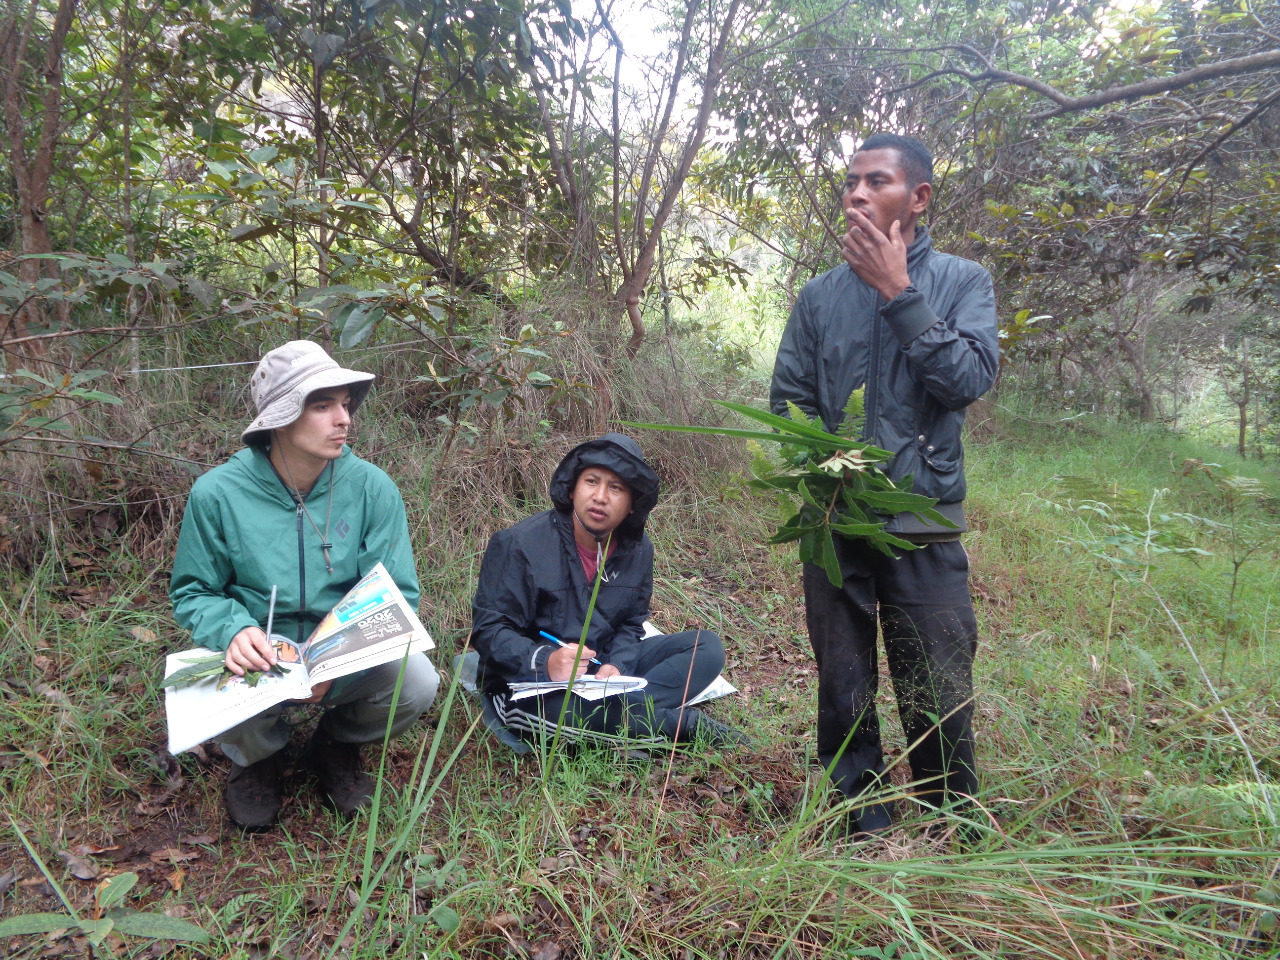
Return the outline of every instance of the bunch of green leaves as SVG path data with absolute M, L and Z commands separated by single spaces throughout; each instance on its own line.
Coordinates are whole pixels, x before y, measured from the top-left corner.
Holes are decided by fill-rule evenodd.
M 783 503 L 794 509 L 769 540 L 772 544 L 798 541 L 801 560 L 822 566 L 833 585 L 840 586 L 842 579 L 833 536 L 864 543 L 892 557 L 895 550 L 913 550 L 919 546 L 885 531 L 886 520 L 894 514 L 909 513 L 942 527 L 955 528 L 953 524 L 934 509 L 937 500 L 910 492 L 910 476 L 897 485 L 879 466 L 891 459 L 892 453 L 856 439 L 863 422 L 863 392 L 861 388 L 852 393 L 837 433 L 828 433 L 792 403 L 787 418 L 728 401 L 715 402 L 774 431 L 678 425 L 627 424 L 639 428 L 738 437 L 756 445 L 750 488 L 780 492 Z M 761 442 L 777 444 L 777 458 L 765 456 Z
M 130 872 L 118 874 L 100 883 L 94 893 L 93 917 L 83 916 L 75 910 L 65 892 L 52 875 L 15 821 L 10 817 L 9 822 L 30 856 L 64 905 L 66 913 L 35 913 L 12 916 L 0 921 L 0 937 L 41 935 L 61 930 L 78 929 L 93 947 L 98 947 L 109 934 L 120 933 L 156 940 L 190 941 L 204 943 L 209 942 L 209 935 L 197 925 L 162 913 L 136 911 L 121 905 L 138 881 L 138 874 Z
M 222 690 L 236 675 L 225 666 L 225 655 L 220 653 L 183 662 L 187 664 L 164 679 L 161 684 L 162 689 L 186 685 L 200 681 L 210 677 L 219 677 L 217 689 Z M 276 663 L 266 671 L 246 671 L 242 677 L 250 687 L 254 687 L 266 675 L 281 677 L 285 676 L 285 667 L 280 663 Z
M 370 218 L 382 213 L 376 189 L 347 182 L 343 178 L 317 176 L 311 166 L 296 156 L 282 155 L 278 146 L 266 145 L 246 152 L 235 146 L 220 146 L 200 144 L 211 155 L 201 156 L 203 183 L 174 196 L 168 204 L 178 215 L 224 233 L 229 243 L 240 244 L 275 236 L 291 238 L 308 227 L 324 227 L 341 230 L 362 228 Z
M 35 434 L 50 433 L 63 436 L 69 432 L 68 415 L 77 410 L 101 403 L 119 405 L 122 401 L 116 396 L 91 388 L 88 384 L 106 374 L 101 370 L 89 370 L 67 373 L 52 380 L 23 368 L 6 377 L 0 385 L 0 447 Z

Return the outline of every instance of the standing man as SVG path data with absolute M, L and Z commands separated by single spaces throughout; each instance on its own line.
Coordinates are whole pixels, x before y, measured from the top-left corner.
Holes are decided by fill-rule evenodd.
M 472 643 L 480 655 L 479 680 L 503 724 L 522 735 L 554 734 L 563 712 L 565 740 L 630 738 L 687 741 L 699 738 L 723 748 L 745 743 L 746 737 L 686 704 L 718 677 L 726 659 L 720 637 L 701 629 L 665 636 L 643 637 L 653 586 L 653 546 L 643 527 L 659 495 L 659 479 L 631 437 L 611 432 L 570 449 L 555 471 L 549 487 L 553 507 L 493 535 L 485 552 L 473 605 Z M 620 675 L 645 677 L 646 688 L 593 701 L 559 692 L 522 700 L 510 700 L 508 682 L 562 680 L 589 673 L 600 678 Z M 584 622 L 589 625 L 580 649 Z M 593 609 L 590 602 L 599 580 Z
M 852 391 L 865 386 L 863 439 L 894 454 L 885 468 L 895 481 L 913 476 L 912 491 L 939 500 L 937 508 L 957 529 L 932 526 L 907 513 L 889 518 L 885 529 L 921 546 L 892 558 L 839 536 L 834 540 L 844 583 L 834 588 L 822 568 L 806 563 L 803 573 L 807 624 L 819 674 L 818 750 L 835 786 L 855 801 L 881 784 L 885 768 L 875 701 L 878 678 L 877 632 L 881 630 L 910 754 L 914 796 L 931 806 L 972 797 L 977 788 L 972 729 L 972 664 L 977 642 L 976 621 L 968 589 L 968 558 L 958 538 L 965 529 L 962 430 L 965 408 L 991 387 L 998 369 L 998 334 L 991 277 L 981 265 L 933 250 L 927 227 L 918 222 L 932 196 L 932 154 L 913 138 L 881 133 L 864 141 L 848 168 L 842 199 L 848 230 L 842 242 L 844 264 L 806 283 L 794 305 L 778 351 L 770 395 L 771 408 L 784 416 L 790 401 L 835 432 Z M 892 811 L 887 803 L 870 800 L 852 808 L 850 827 L 857 832 L 874 833 L 889 829 Z
M 247 447 L 198 479 L 190 492 L 179 537 L 170 590 L 175 618 L 199 646 L 225 652 L 225 666 L 236 675 L 265 670 L 276 662 L 276 654 L 264 631 L 273 586 L 278 590 L 272 631 L 302 644 L 331 608 L 378 562 L 382 562 L 410 605 L 417 605 L 419 588 L 402 498 L 393 481 L 381 470 L 356 456 L 346 444 L 351 418 L 368 392 L 375 375 L 341 368 L 318 344 L 295 340 L 265 354 L 253 375 L 251 390 L 258 416 L 241 434 Z M 304 755 L 332 806 L 347 814 L 369 803 L 374 788 L 360 761 L 360 745 L 378 740 L 404 732 L 432 704 L 440 678 L 424 654 L 407 658 L 394 718 L 391 707 L 402 665 L 399 660 L 313 687 L 310 701 L 327 708 Z M 220 735 L 220 746 L 233 764 L 224 795 L 230 818 L 244 830 L 263 830 L 275 822 L 283 801 L 283 749 L 291 738 L 282 703 Z

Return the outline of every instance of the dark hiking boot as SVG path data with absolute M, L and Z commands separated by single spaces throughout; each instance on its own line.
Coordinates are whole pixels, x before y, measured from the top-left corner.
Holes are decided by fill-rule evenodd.
M 318 778 L 321 788 L 332 807 L 343 814 L 352 815 L 371 801 L 374 793 L 374 784 L 363 768 L 360 756 L 360 745 L 335 741 L 325 730 L 322 723 L 313 735 L 306 749 L 305 761 Z
M 234 763 L 225 787 L 225 800 L 227 811 L 233 823 L 246 832 L 256 832 L 268 829 L 275 823 L 282 806 L 283 796 L 283 763 L 279 753 L 245 767 Z
M 688 708 L 684 710 L 679 732 L 675 738 L 677 742 L 690 742 L 699 740 L 721 749 L 733 749 L 739 747 L 751 747 L 751 741 L 749 737 L 737 730 L 712 718 L 701 711 L 693 708 Z
M 893 823 L 891 805 L 881 802 L 875 802 L 850 810 L 846 820 L 846 830 L 851 839 L 862 841 L 875 838 L 889 832 Z

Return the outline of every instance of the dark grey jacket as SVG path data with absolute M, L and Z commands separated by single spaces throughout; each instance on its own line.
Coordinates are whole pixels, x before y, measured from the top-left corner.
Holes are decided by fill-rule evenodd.
M 992 282 L 989 273 L 976 263 L 934 250 L 926 227 L 917 224 L 915 240 L 908 249 L 909 288 L 888 304 L 844 264 L 809 281 L 801 290 L 784 331 L 776 361 L 770 395 L 771 410 L 785 416 L 787 400 L 821 419 L 829 432 L 837 429 L 852 390 L 866 385 L 863 439 L 894 454 L 886 470 L 895 481 L 913 475 L 913 491 L 939 500 L 939 510 L 964 528 L 962 501 L 966 493 L 961 436 L 965 408 L 990 388 L 998 370 L 998 331 Z M 907 534 L 938 532 L 908 514 L 891 518 L 886 529 Z
M 546 680 L 546 660 L 557 647 L 539 636 L 542 629 L 570 644 L 580 640 L 593 584 L 588 582 L 574 541 L 570 500 L 578 474 L 588 466 L 603 466 L 618 474 L 631 488 L 633 511 L 614 533 L 617 544 L 604 566 L 608 580 L 601 583 L 586 642 L 601 662 L 615 665 L 624 675 L 634 674 L 652 593 L 653 546 L 643 528 L 660 492 L 658 476 L 643 460 L 639 446 L 626 435 L 611 433 L 573 448 L 557 467 L 549 487 L 555 508 L 532 516 L 492 536 L 484 556 L 474 599 L 471 643 L 480 654 L 480 684 L 487 693 L 503 692 L 508 681 Z

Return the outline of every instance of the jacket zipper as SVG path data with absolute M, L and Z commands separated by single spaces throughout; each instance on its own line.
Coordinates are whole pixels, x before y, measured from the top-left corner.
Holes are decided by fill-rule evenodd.
M 305 639 L 304 635 L 306 608 L 305 562 L 304 551 L 304 530 L 303 526 L 304 508 L 301 500 L 297 500 L 297 511 L 296 509 L 299 565 L 299 601 L 297 635 L 297 643 L 301 646 Z
M 864 399 L 864 412 L 863 439 L 868 443 L 878 446 L 876 435 L 878 422 L 879 385 L 881 341 L 881 323 L 879 323 L 879 310 L 883 303 L 878 293 L 873 293 L 874 298 L 871 318 L 871 336 L 869 364 L 865 383 L 867 387 Z

